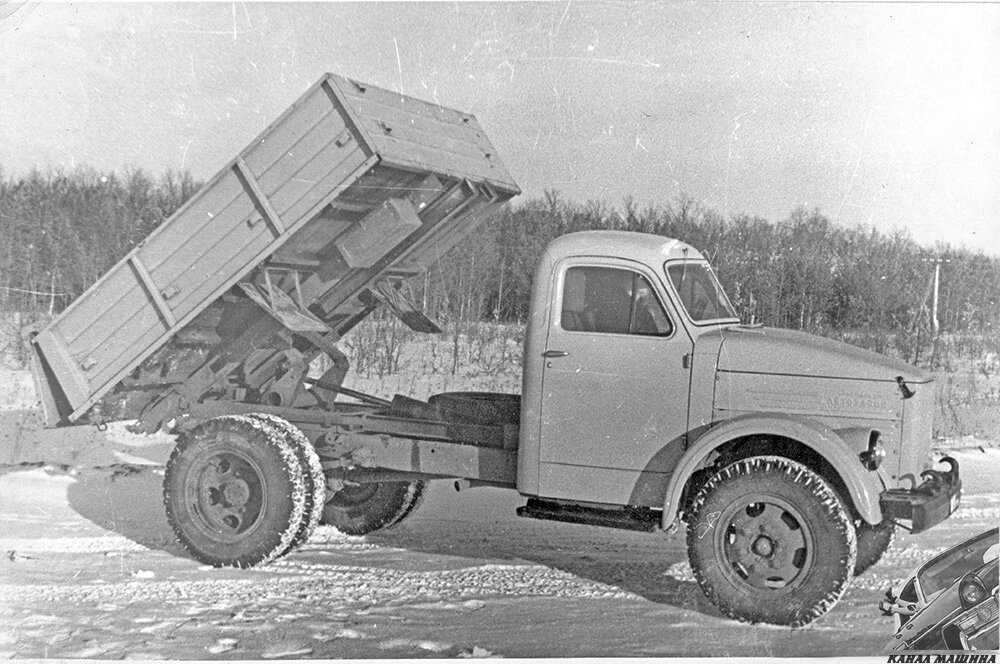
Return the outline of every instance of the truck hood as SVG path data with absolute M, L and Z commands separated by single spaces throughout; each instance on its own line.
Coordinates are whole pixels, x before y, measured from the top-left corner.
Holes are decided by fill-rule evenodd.
M 717 364 L 719 371 L 825 377 L 830 378 L 895 381 L 900 375 L 908 383 L 925 383 L 933 379 L 927 373 L 902 361 L 844 343 L 796 331 L 764 327 L 731 326 L 712 332 L 722 337 Z

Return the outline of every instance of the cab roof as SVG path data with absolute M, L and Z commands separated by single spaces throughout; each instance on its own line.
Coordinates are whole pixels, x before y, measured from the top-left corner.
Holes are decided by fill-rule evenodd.
M 692 246 L 679 240 L 652 234 L 635 232 L 602 230 L 574 232 L 557 238 L 551 242 L 548 249 L 554 258 L 570 255 L 594 255 L 637 260 L 650 265 L 659 265 L 666 261 L 678 259 L 704 260 L 704 256 Z

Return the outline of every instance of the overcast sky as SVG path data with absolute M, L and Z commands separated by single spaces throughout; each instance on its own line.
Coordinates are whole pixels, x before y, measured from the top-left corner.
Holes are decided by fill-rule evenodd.
M 205 179 L 221 167 L 326 70 L 475 113 L 527 196 L 556 188 L 572 199 L 601 198 L 617 206 L 629 194 L 640 202 L 669 202 L 682 192 L 725 214 L 744 212 L 779 221 L 798 205 L 815 206 L 838 223 L 867 223 L 887 231 L 902 227 L 923 244 L 943 240 L 1000 255 L 1000 5 L 715 3 L 391 4 L 192 4 L 28 4 L 0 6 L 0 166 L 8 177 L 33 167 L 187 169 Z

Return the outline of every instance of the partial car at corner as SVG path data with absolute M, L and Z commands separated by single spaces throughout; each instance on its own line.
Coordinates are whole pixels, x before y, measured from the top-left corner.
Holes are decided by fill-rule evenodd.
M 998 632 L 998 554 L 1000 547 L 998 528 L 993 528 L 940 554 L 918 567 L 914 574 L 896 588 L 889 590 L 880 605 L 883 613 L 895 615 L 897 630 L 885 649 L 890 652 L 904 650 L 997 650 L 1000 646 Z

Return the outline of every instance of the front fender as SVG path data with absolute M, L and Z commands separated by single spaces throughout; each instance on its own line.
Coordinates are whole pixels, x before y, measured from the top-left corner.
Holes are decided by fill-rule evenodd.
M 831 464 L 847 488 L 851 502 L 862 519 L 871 524 L 880 523 L 883 518 L 878 499 L 884 488 L 876 473 L 865 470 L 853 450 L 830 428 L 808 419 L 784 414 L 768 414 L 743 415 L 711 427 L 691 443 L 678 463 L 668 485 L 662 519 L 664 528 L 669 525 L 680 506 L 684 488 L 693 473 L 702 466 L 711 452 L 726 443 L 739 438 L 751 436 L 775 436 L 793 440 L 815 451 Z

